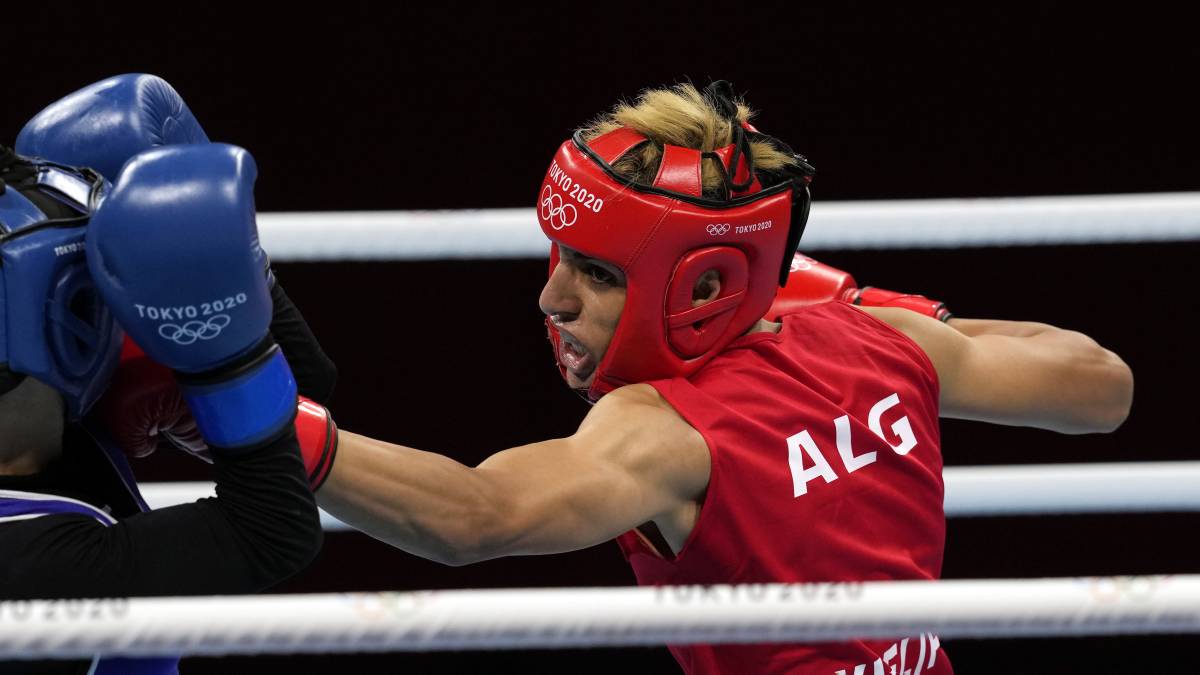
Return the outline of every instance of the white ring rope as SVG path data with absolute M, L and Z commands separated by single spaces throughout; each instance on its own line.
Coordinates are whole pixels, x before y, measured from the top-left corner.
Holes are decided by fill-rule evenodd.
M 1105 635 L 1200 632 L 1200 576 L 1149 576 L 1137 577 L 1018 580 L 865 582 L 692 587 L 474 590 L 241 597 L 164 598 L 0 602 L 0 658 L 69 658 L 101 653 L 132 656 L 524 648 L 707 643 L 832 641 L 860 638 L 894 639 L 932 633 L 942 638 Z
M 949 467 L 944 469 L 946 515 L 950 517 L 1135 512 L 1200 511 L 1200 461 L 1182 462 L 1057 464 L 1050 465 Z M 191 502 L 214 494 L 213 484 L 204 482 L 143 483 L 140 487 L 147 502 L 154 508 Z M 352 528 L 322 510 L 322 523 L 326 531 L 344 531 Z
M 1188 511 L 1200 511 L 1200 461 L 1154 462 L 1099 463 L 958 467 L 944 468 L 945 508 L 948 516 L 980 516 Z
M 800 250 L 976 247 L 991 246 L 1123 243 L 1200 240 L 1200 192 L 1090 196 L 828 202 L 816 202 Z M 258 217 L 261 239 L 273 259 L 281 261 L 545 258 L 549 247 L 537 224 L 534 208 L 482 210 L 262 213 Z

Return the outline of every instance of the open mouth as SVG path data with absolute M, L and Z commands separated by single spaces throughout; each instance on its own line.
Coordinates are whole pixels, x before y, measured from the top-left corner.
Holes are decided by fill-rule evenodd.
M 559 350 L 559 359 L 561 364 L 576 378 L 582 381 L 590 377 L 596 366 L 593 356 L 570 334 L 560 329 L 561 340 Z

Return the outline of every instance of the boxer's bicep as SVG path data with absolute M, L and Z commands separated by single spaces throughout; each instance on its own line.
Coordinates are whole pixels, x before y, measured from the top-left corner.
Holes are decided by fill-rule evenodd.
M 555 553 L 598 544 L 676 509 L 702 492 L 709 474 L 709 455 L 702 437 L 643 384 L 607 395 L 591 412 L 576 434 L 570 437 L 517 448 L 494 455 L 476 469 L 497 493 L 504 522 L 489 546 L 493 557 L 501 555 Z

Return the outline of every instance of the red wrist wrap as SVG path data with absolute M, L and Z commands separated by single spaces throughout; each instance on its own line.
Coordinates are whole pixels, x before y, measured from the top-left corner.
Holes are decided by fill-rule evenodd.
M 295 422 L 296 435 L 307 472 L 310 487 L 313 492 L 317 491 L 329 475 L 336 454 L 338 435 L 336 426 L 328 410 L 322 406 L 302 396 L 299 400 Z

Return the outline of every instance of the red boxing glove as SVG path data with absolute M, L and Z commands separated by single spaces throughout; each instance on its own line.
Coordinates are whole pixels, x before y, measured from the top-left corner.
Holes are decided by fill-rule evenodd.
M 850 274 L 814 260 L 800 253 L 796 253 L 793 259 L 787 285 L 781 289 L 766 316 L 772 320 L 806 306 L 835 300 L 863 306 L 900 307 L 943 321 L 948 320 L 952 316 L 943 303 L 916 294 L 904 294 L 872 287 L 858 288 L 857 283 Z
M 857 290 L 857 284 L 853 277 L 848 273 L 818 262 L 800 253 L 796 253 L 793 259 L 787 285 L 780 290 L 767 315 L 772 320 L 806 306 L 837 300 L 847 301 L 850 294 Z
M 199 432 L 170 369 L 151 360 L 128 337 L 123 347 L 120 364 L 109 388 L 97 405 L 100 418 L 120 448 L 133 457 L 144 457 L 154 452 L 162 441 L 211 463 L 211 452 Z M 302 396 L 298 400 L 295 429 L 311 490 L 316 491 L 328 476 L 337 450 L 337 428 L 326 408 Z
M 209 450 L 198 430 L 171 371 L 150 359 L 127 337 L 123 345 L 119 366 L 107 390 L 96 406 L 99 418 L 122 450 L 131 457 L 144 457 L 154 452 L 163 440 L 206 461 L 211 462 Z

